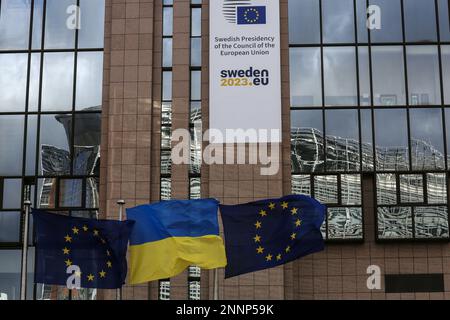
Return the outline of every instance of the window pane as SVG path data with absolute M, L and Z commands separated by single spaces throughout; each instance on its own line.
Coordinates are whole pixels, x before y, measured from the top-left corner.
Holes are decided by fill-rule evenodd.
M 46 53 L 44 56 L 44 63 L 42 91 L 42 104 L 41 109 L 44 111 L 65 111 L 72 110 L 73 87 L 74 53 Z
M 27 69 L 28 59 L 27 54 L 0 54 L 0 112 L 21 112 L 25 111 L 26 88 L 27 82 Z
M 173 39 L 171 38 L 164 38 L 163 41 L 163 67 L 172 67 L 172 60 L 173 46 L 172 48 L 173 43 Z
M 447 203 L 447 179 L 445 174 L 435 173 L 427 173 L 427 188 L 428 202 L 431 204 L 443 204 Z
M 355 47 L 331 47 L 324 49 L 324 76 L 325 98 L 325 104 L 328 106 L 357 106 L 356 64 Z
M 448 212 L 446 206 L 437 206 L 433 207 L 414 207 L 415 221 L 415 232 L 417 238 L 449 238 Z
M 3 182 L 3 209 L 20 209 L 22 200 L 22 179 L 5 179 Z
M 31 1 L 4 0 L 1 4 L 0 9 L 0 50 L 7 49 L 9 50 L 14 49 L 28 49 L 28 40 L 31 6 Z
M 80 16 L 81 20 L 81 27 L 78 34 L 78 46 L 81 48 L 103 48 L 104 44 L 104 24 L 105 4 L 105 0 L 80 0 L 80 8 L 81 12 Z
M 41 49 L 42 47 L 42 38 L 43 18 L 44 4 L 44 0 L 34 0 L 33 19 L 32 43 L 32 48 L 35 49 Z
M 322 104 L 321 66 L 320 49 L 318 48 L 290 48 L 290 77 L 291 99 L 291 107 L 308 106 L 321 106 Z
M 376 43 L 377 42 L 401 42 L 403 38 L 402 35 L 402 22 L 401 7 L 400 0 L 370 0 L 370 4 L 379 6 L 381 10 L 382 20 L 382 24 L 381 29 L 377 29 L 371 30 L 371 41 Z
M 345 208 L 340 207 L 338 208 L 328 208 L 328 239 L 363 239 L 362 214 L 362 208 L 353 208 L 355 207 Z
M 400 197 L 402 203 L 413 203 L 424 202 L 423 191 L 423 175 L 400 175 Z
M 21 259 L 21 254 L 22 254 L 20 250 L 0 250 L 0 261 L 3 261 L 0 264 L 0 292 L 4 296 L 1 298 L 8 300 L 20 300 L 20 281 Z
M 200 199 L 201 197 L 201 179 L 199 178 L 191 178 L 190 181 L 190 199 L 194 200 L 195 199 Z
M 440 79 L 439 64 L 438 51 L 436 46 L 408 46 L 406 50 L 407 55 L 408 77 L 408 86 L 410 97 L 410 105 L 439 105 L 441 102 Z
M 341 175 L 341 200 L 343 205 L 361 205 L 361 175 L 349 175 Z
M 103 69 L 103 52 L 82 52 L 78 53 L 77 68 L 77 80 L 76 87 L 77 85 L 76 102 L 76 110 L 83 110 L 96 108 L 96 110 L 100 110 L 102 103 L 102 91 Z
M 324 151 L 323 120 L 322 111 L 317 111 L 293 111 L 291 114 L 291 150 L 292 168 L 293 172 L 303 173 L 308 172 L 322 172 L 324 169 Z
M 30 77 L 29 98 L 28 111 L 38 111 L 39 99 L 40 72 L 41 68 L 40 69 L 41 61 L 41 55 L 42 54 L 38 53 L 31 54 Z
M 202 62 L 201 56 L 202 54 L 202 39 L 200 38 L 195 38 L 191 39 L 191 62 L 190 60 L 191 66 L 197 66 L 197 67 L 201 66 Z
M 360 167 L 359 146 L 359 138 L 358 115 L 357 110 L 325 110 L 326 128 L 326 147 L 327 171 L 358 171 Z
M 359 77 L 360 93 L 360 106 L 367 106 L 371 105 L 371 101 L 370 78 L 370 69 L 369 52 L 368 47 L 359 47 L 358 50 Z
M 69 115 L 41 115 L 40 144 L 39 152 L 40 160 L 39 164 L 40 168 L 39 174 L 48 175 L 66 175 L 70 173 L 70 142 L 72 117 Z
M 83 183 L 82 179 L 60 179 L 59 198 L 59 206 L 64 208 L 73 207 L 82 207 L 82 189 Z
M 392 174 L 377 174 L 376 180 L 377 186 L 376 190 L 377 194 L 377 202 L 379 205 L 392 204 L 397 204 L 397 190 L 396 175 Z
M 441 170 L 445 169 L 445 158 L 442 121 L 442 109 L 410 109 L 411 133 L 412 163 L 413 170 Z
M 338 1 L 332 0 L 322 0 L 322 8 L 323 12 L 322 16 L 323 22 L 323 37 L 324 43 L 349 43 L 354 42 L 355 31 L 354 30 L 354 15 L 353 0 L 342 0 Z
M 20 242 L 20 212 L 0 212 L 0 243 L 7 243 Z
M 408 135 L 407 125 L 406 110 L 400 109 L 384 109 L 382 110 L 375 110 L 375 127 L 376 155 L 376 163 L 377 169 L 386 171 L 389 170 L 396 171 L 409 169 L 409 158 Z
M 25 174 L 31 176 L 35 176 L 36 166 L 36 154 L 37 132 L 37 115 L 29 115 L 28 118 L 27 139 L 26 152 L 26 169 Z
M 450 24 L 448 6 L 448 0 L 438 0 L 439 16 L 440 38 L 441 41 L 450 41 Z
M 422 42 L 427 41 L 437 41 L 436 22 L 435 0 L 404 0 L 405 24 L 406 41 L 418 41 Z
M 357 20 L 358 38 L 358 42 L 361 43 L 366 43 L 368 42 L 368 38 L 367 17 L 367 5 L 366 0 L 356 0 Z
M 374 105 L 406 105 L 405 92 L 405 85 L 404 66 L 403 51 L 402 47 L 395 46 L 391 47 L 381 47 L 372 47 L 372 63 L 374 99 Z
M 75 10 L 76 0 L 47 0 L 45 27 L 45 49 L 66 49 L 75 47 L 75 35 L 76 19 L 71 15 L 75 15 Z M 70 24 L 71 28 L 68 27 Z
M 163 72 L 163 99 L 164 101 L 168 101 L 172 100 L 172 72 Z
M 24 128 L 24 116 L 8 115 L 0 115 L 0 155 L 1 159 L 0 164 L 0 176 L 22 175 L 23 148 Z
M 202 154 L 202 128 L 201 123 L 196 123 L 194 127 L 190 129 L 191 138 L 190 157 L 190 174 L 201 174 Z
M 314 43 L 320 43 L 320 14 L 319 1 L 315 0 L 289 0 L 289 40 L 291 44 Z
M 74 156 L 74 163 L 73 174 L 78 175 L 89 175 L 98 174 L 99 166 L 101 132 L 101 114 L 97 113 L 93 113 L 91 114 L 77 114 L 75 117 Z
M 309 175 L 293 175 L 292 178 L 292 193 L 295 194 L 302 194 L 306 195 L 311 196 L 311 180 Z
M 314 198 L 323 203 L 328 204 L 338 204 L 338 195 L 337 176 L 314 176 Z
M 192 71 L 191 74 L 191 100 L 201 100 L 201 71 Z
M 171 179 L 167 178 L 162 178 L 161 181 L 161 200 L 170 200 L 171 198 Z
M 372 110 L 360 110 L 361 118 L 361 130 L 362 148 L 361 152 L 362 156 L 363 171 L 373 171 L 374 169 L 373 143 L 372 119 Z
M 201 8 L 193 8 L 191 14 L 192 14 L 191 21 L 191 35 L 192 37 L 201 36 Z
M 410 207 L 381 207 L 377 209 L 378 215 L 378 239 L 407 239 L 413 237 L 412 230 L 412 213 Z
M 173 32 L 173 8 L 171 7 L 167 7 L 163 9 L 163 36 L 172 36 Z
M 444 103 L 446 104 L 450 104 L 450 46 L 444 45 L 446 46 L 441 46 L 442 64 L 443 87 L 444 89 Z

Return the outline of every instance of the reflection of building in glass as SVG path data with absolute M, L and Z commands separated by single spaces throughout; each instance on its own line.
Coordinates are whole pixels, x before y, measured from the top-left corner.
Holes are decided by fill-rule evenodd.
M 100 163 L 100 129 L 101 117 L 100 113 L 77 114 L 74 127 L 72 115 L 55 115 L 56 120 L 65 128 L 68 147 L 73 145 L 73 155 L 71 159 L 71 152 L 54 146 L 42 144 L 40 147 L 42 175 L 50 177 L 42 179 L 42 184 L 38 196 L 38 204 L 40 208 L 53 208 L 57 207 L 78 208 L 99 208 L 99 182 L 97 177 L 92 177 L 98 174 Z M 61 300 L 68 299 L 68 289 L 58 286 L 42 285 L 40 294 L 43 300 L 56 299 Z M 72 291 L 71 299 L 95 299 L 96 290 L 86 289 Z M 87 177 L 83 180 L 79 178 L 60 178 L 58 184 L 55 176 L 64 177 L 71 176 Z M 99 107 L 85 109 L 84 111 L 100 111 Z M 85 202 L 83 207 L 83 194 Z
M 323 226 L 324 235 L 327 230 L 328 239 L 362 238 L 362 208 L 357 206 L 361 201 L 361 183 L 359 174 L 321 175 L 326 160 L 327 172 L 359 172 L 359 141 L 332 136 L 328 136 L 324 139 L 322 131 L 311 128 L 292 128 L 291 153 L 293 172 L 311 173 L 320 174 L 314 176 L 312 187 L 310 175 L 294 175 L 292 179 L 292 191 L 297 194 L 313 194 L 316 199 L 328 205 L 328 230 Z M 416 238 L 445 238 L 449 236 L 446 173 L 394 174 L 377 174 L 378 234 L 379 239 Z M 445 166 L 444 154 L 426 141 L 412 139 L 412 169 L 417 170 L 442 170 Z M 384 148 L 376 146 L 376 163 L 378 171 L 409 171 L 409 147 L 388 147 Z M 373 170 L 373 145 L 363 142 L 361 152 L 365 167 L 364 170 Z M 323 152 L 326 143 L 326 154 Z M 337 200 L 341 197 L 341 203 Z
M 325 142 L 322 131 L 312 128 L 293 128 L 291 132 L 291 147 L 292 169 L 295 172 L 319 172 L 323 171 L 326 158 L 327 171 L 359 171 L 360 166 L 359 159 L 359 151 L 360 143 L 356 140 L 326 135 Z M 412 169 L 417 170 L 443 170 L 445 166 L 445 155 L 428 142 L 411 138 Z M 376 146 L 376 160 L 377 170 L 384 171 L 395 171 L 408 170 L 409 149 L 407 146 L 393 147 L 382 147 Z M 364 170 L 373 170 L 373 148 L 372 144 L 366 143 L 362 143 L 361 148 Z M 326 157 L 324 153 L 324 143 L 326 143 Z

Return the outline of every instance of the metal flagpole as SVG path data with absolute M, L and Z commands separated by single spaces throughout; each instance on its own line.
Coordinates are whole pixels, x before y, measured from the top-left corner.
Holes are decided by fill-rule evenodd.
M 118 200 L 117 203 L 119 206 L 119 221 L 122 221 L 123 219 L 123 208 L 125 204 L 125 201 L 123 200 Z M 122 288 L 118 288 L 117 290 L 116 299 L 117 300 L 122 300 Z
M 31 202 L 30 200 L 25 200 L 24 203 L 25 214 L 24 225 L 23 247 L 22 251 L 22 255 L 21 278 L 21 300 L 26 300 L 27 278 L 27 271 L 28 249 L 28 241 L 29 217 Z
M 219 283 L 218 274 L 218 268 L 214 269 L 214 278 L 213 295 L 213 299 L 215 300 L 219 300 L 219 296 L 218 287 Z

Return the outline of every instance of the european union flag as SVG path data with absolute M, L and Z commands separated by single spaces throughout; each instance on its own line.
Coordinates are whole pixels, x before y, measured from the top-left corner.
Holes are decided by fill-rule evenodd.
M 127 272 L 126 255 L 129 237 L 135 221 L 128 221 L 100 220 L 70 217 L 54 214 L 39 210 L 32 210 L 36 234 L 36 264 L 35 283 L 40 283 L 66 286 L 67 280 L 71 275 L 66 272 L 68 267 L 77 266 L 81 269 L 74 274 L 80 277 L 82 288 L 114 289 L 119 288 L 124 284 Z
M 261 24 L 266 24 L 266 7 L 264 6 L 244 6 L 240 7 L 237 7 L 237 21 L 238 25 Z
M 231 206 L 225 205 L 220 206 L 224 229 L 226 250 L 228 263 L 225 272 L 225 277 L 228 278 L 242 274 L 270 268 L 290 262 L 304 256 L 320 251 L 324 249 L 324 241 L 320 229 L 325 217 L 325 207 L 314 199 L 301 195 L 292 195 L 278 199 L 266 200 Z

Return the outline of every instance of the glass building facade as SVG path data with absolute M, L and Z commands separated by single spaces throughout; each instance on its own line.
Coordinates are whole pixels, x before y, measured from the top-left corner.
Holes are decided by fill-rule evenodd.
M 71 216 L 115 219 L 118 198 L 126 200 L 126 206 L 176 198 L 192 199 L 215 197 L 226 203 L 233 204 L 290 193 L 310 195 L 327 205 L 327 218 L 321 229 L 328 245 L 322 256 L 298 260 L 287 267 L 229 280 L 218 279 L 220 298 L 316 298 L 327 292 L 345 292 L 344 279 L 356 285 L 347 292 L 357 296 L 356 282 L 364 275 L 355 269 L 361 263 L 354 253 L 360 249 L 375 264 L 379 257 L 371 253 L 386 250 L 398 266 L 388 270 L 414 265 L 413 273 L 431 273 L 433 265 L 448 278 L 443 256 L 449 242 L 450 96 L 450 8 L 447 0 L 281 0 L 282 78 L 284 135 L 280 163 L 282 173 L 268 179 L 259 175 L 259 167 L 251 165 L 207 165 L 202 162 L 203 134 L 209 126 L 208 71 L 208 1 L 144 0 L 0 0 L 0 299 L 19 299 L 23 240 L 29 243 L 27 298 L 32 299 L 103 299 L 116 297 L 97 290 L 75 290 L 33 283 L 34 259 L 33 229 L 24 240 L 24 200 L 31 200 L 33 207 Z M 122 295 L 127 299 L 200 299 L 213 297 L 213 274 L 192 265 L 187 271 L 178 277 L 140 286 L 124 286 Z M 180 128 L 188 129 L 191 137 L 188 166 L 172 164 L 172 132 Z M 406 249 L 418 243 L 429 248 L 419 267 Z M 367 27 L 368 9 L 371 22 L 377 22 L 377 9 L 381 14 L 380 26 Z M 388 259 L 379 262 L 388 269 Z M 423 272 L 420 266 L 431 266 Z
M 20 295 L 20 269 L 23 238 L 23 200 L 30 199 L 34 208 L 43 208 L 60 214 L 83 217 L 96 217 L 99 206 L 98 186 L 100 153 L 104 27 L 104 0 L 1 0 L 0 5 L 0 213 L 0 292 L 3 299 L 18 299 Z M 31 229 L 29 240 L 30 247 L 28 264 L 28 298 L 45 299 L 91 299 L 95 297 L 95 290 L 84 290 L 69 293 L 66 289 L 53 286 L 33 285 L 34 252 Z
M 291 151 L 293 192 L 313 195 L 328 206 L 328 215 L 322 231 L 329 241 L 364 240 L 362 201 L 365 197 L 361 183 L 364 176 L 374 177 L 376 194 L 376 235 L 378 240 L 449 240 L 448 211 L 448 145 L 450 77 L 448 66 L 450 37 L 448 2 L 431 0 L 290 0 L 289 5 L 290 79 L 291 95 Z M 379 28 L 366 28 L 366 7 L 381 12 Z M 369 9 L 369 15 L 376 20 L 375 12 Z

